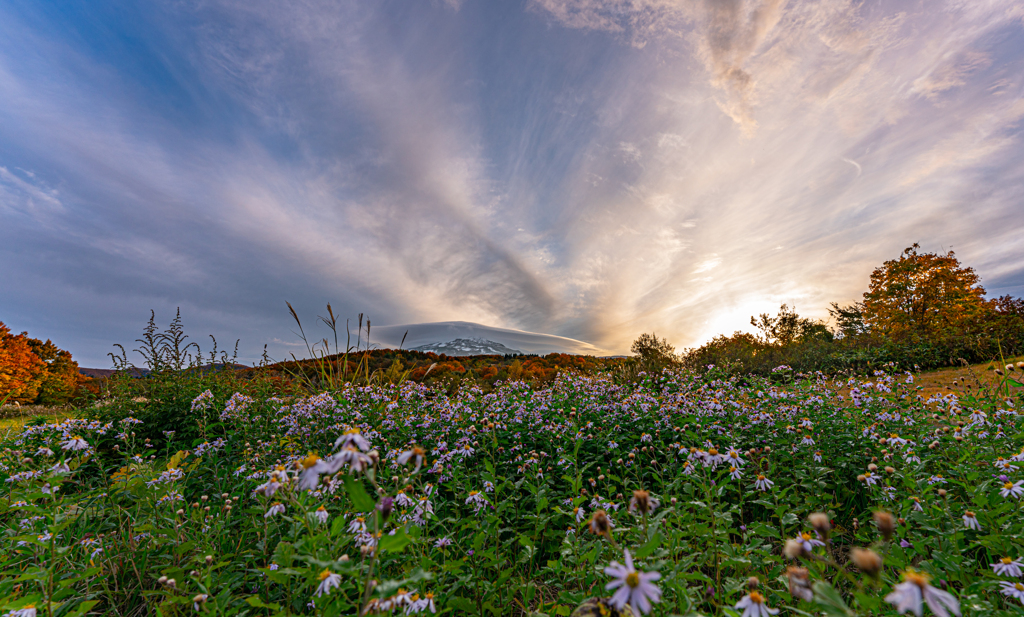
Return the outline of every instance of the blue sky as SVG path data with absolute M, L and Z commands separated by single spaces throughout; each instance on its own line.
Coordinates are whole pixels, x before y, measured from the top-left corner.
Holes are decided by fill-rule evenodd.
M 748 326 L 749 317 L 787 302 L 806 315 L 824 317 L 828 301 L 852 302 L 865 290 L 870 271 L 915 241 L 931 252 L 950 249 L 980 273 L 990 293 L 1024 295 L 1024 10 L 1017 2 L 940 2 L 587 0 L 339 2 L 14 2 L 0 4 L 0 321 L 70 349 L 84 366 L 107 366 L 112 342 L 131 343 L 153 308 L 165 324 L 178 306 L 193 338 L 241 339 L 242 359 L 255 360 L 265 343 L 276 358 L 296 349 L 285 300 L 311 324 L 327 302 L 345 317 L 365 312 L 377 325 L 461 320 L 578 338 L 610 351 L 623 351 L 640 332 L 655 330 L 682 348 Z

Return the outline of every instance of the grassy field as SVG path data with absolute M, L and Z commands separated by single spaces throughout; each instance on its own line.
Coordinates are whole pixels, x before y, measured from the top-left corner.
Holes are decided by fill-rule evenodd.
M 470 385 L 454 391 L 410 383 L 340 388 L 312 395 L 279 397 L 264 383 L 232 382 L 132 380 L 134 390 L 77 420 L 57 412 L 48 423 L 11 429 L 0 458 L 7 494 L 1 505 L 0 609 L 12 615 L 330 615 L 369 614 L 536 615 L 766 615 L 778 609 L 794 615 L 890 615 L 905 610 L 968 615 L 1023 615 L 1024 491 L 1020 387 L 997 394 L 994 372 L 983 366 L 918 375 L 880 373 L 860 379 L 803 378 L 781 369 L 769 380 L 671 371 L 629 383 L 581 373 L 563 374 L 541 390 L 509 381 L 488 394 Z

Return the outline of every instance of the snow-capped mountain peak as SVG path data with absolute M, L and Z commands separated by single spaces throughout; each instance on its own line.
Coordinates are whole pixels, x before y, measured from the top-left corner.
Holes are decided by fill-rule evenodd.
M 413 351 L 430 352 L 452 356 L 493 355 L 524 354 L 519 350 L 510 348 L 498 342 L 478 337 L 458 338 L 445 343 L 438 342 L 421 345 L 411 348 Z

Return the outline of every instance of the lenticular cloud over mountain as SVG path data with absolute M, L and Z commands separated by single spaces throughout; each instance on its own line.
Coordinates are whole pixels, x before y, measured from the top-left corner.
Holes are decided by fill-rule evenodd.
M 152 308 L 165 324 L 178 306 L 194 340 L 240 341 L 241 360 L 258 360 L 264 344 L 276 359 L 305 349 L 290 330 L 289 300 L 310 327 L 327 301 L 345 318 L 363 313 L 379 324 L 473 322 L 587 342 L 571 348 L 623 353 L 639 333 L 654 330 L 682 348 L 749 326 L 749 317 L 788 304 L 804 315 L 824 318 L 829 301 L 855 301 L 866 288 L 870 270 L 915 241 L 930 252 L 954 248 L 963 262 L 976 267 L 991 294 L 1024 293 L 1024 220 L 1019 214 L 1024 185 L 1024 9 L 1014 0 L 978 3 L 737 0 L 692 3 L 655 0 L 559 0 L 428 2 L 213 0 L 209 2 L 61 3 L 15 0 L 0 5 L 0 309 L 14 331 L 45 332 L 87 365 L 106 366 L 111 343 L 134 341 Z
M 564 337 L 507 329 L 490 327 L 468 322 L 438 322 L 433 323 L 376 327 L 371 329 L 371 342 L 380 347 L 398 348 L 407 331 L 404 348 L 453 355 L 521 354 L 525 353 L 534 354 L 563 353 L 585 355 L 609 355 L 608 351 L 584 342 Z

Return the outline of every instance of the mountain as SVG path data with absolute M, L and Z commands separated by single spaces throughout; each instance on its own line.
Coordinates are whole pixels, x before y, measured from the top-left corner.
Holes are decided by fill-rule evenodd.
M 415 351 L 430 352 L 452 356 L 491 355 L 506 355 L 513 354 L 520 355 L 524 353 L 516 349 L 512 349 L 500 343 L 482 338 L 460 338 L 444 343 L 435 343 L 422 345 L 410 348 Z
M 411 349 L 430 346 L 449 345 L 459 340 L 484 341 L 490 344 L 499 344 L 511 351 L 494 353 L 522 353 L 544 355 L 551 353 L 563 353 L 579 355 L 608 356 L 610 352 L 583 341 L 560 336 L 486 326 L 470 322 L 451 321 L 443 322 L 382 326 L 373 325 L 371 333 L 371 345 L 381 348 L 385 347 Z M 402 337 L 407 332 L 407 336 L 403 345 Z

